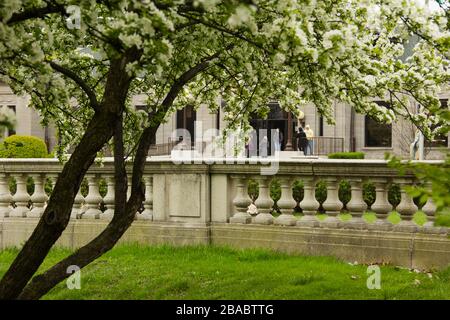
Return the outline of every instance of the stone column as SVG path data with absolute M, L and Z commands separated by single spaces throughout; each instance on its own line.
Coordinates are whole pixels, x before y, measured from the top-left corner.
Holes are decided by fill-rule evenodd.
M 377 218 L 376 222 L 372 224 L 368 224 L 368 230 L 380 230 L 387 231 L 392 230 L 393 224 L 387 219 L 389 214 L 393 209 L 392 205 L 388 202 L 388 180 L 385 178 L 376 178 L 371 181 L 375 184 L 376 196 L 375 202 L 371 206 L 371 210 L 375 212 Z
M 99 208 L 102 198 L 99 192 L 99 184 L 98 177 L 94 174 L 87 174 L 88 188 L 88 194 L 85 199 L 86 206 L 86 210 L 82 217 L 89 219 L 98 219 L 102 213 Z
M 292 186 L 293 180 L 289 177 L 280 177 L 281 193 L 281 197 L 278 201 L 277 204 L 281 211 L 281 215 L 274 220 L 274 224 L 277 225 L 291 226 L 296 225 L 297 221 L 293 214 L 293 211 L 296 205 L 296 201 L 293 199 L 292 190 Z
M 152 220 L 153 218 L 153 179 L 151 175 L 146 175 L 142 178 L 144 179 L 145 187 L 145 192 L 144 211 L 141 212 L 143 213 L 137 213 L 136 215 L 136 219 L 141 220 Z
M 263 224 L 267 225 L 273 223 L 274 219 L 271 213 L 274 202 L 270 196 L 270 184 L 271 178 L 267 176 L 261 176 L 263 175 L 254 178 L 259 184 L 259 195 L 255 202 L 255 204 L 258 210 L 258 213 L 254 220 L 254 223 L 259 224 Z
M 296 224 L 300 226 L 311 227 L 317 227 L 320 225 L 319 221 L 316 216 L 317 211 L 320 206 L 319 202 L 315 199 L 315 179 L 311 177 L 303 178 L 304 192 L 304 196 L 303 200 L 299 204 L 303 212 L 303 215 Z
M 293 131 L 292 118 L 292 114 L 289 110 L 288 112 L 287 129 L 287 138 L 285 147 L 285 151 L 293 151 L 293 142 L 292 144 L 293 136 Z
M 343 203 L 339 200 L 338 193 L 338 188 L 339 180 L 335 177 L 329 177 L 324 180 L 327 182 L 327 197 L 325 201 L 322 205 L 326 212 L 327 216 L 325 220 L 321 222 L 321 226 L 331 228 L 338 228 L 342 226 L 341 220 L 337 217 L 343 207 Z
M 106 209 L 101 215 L 100 213 L 100 219 L 104 219 L 108 220 L 112 219 L 114 214 L 115 200 L 115 184 L 114 177 L 111 175 L 106 175 L 105 178 L 107 186 L 107 192 L 104 198 L 103 199 Z
M 128 201 L 129 197 L 130 199 L 131 193 L 132 177 L 133 176 L 128 175 L 127 178 L 127 196 L 126 200 Z
M 239 223 L 246 224 L 251 223 L 252 218 L 247 212 L 248 207 L 251 202 L 251 200 L 248 195 L 247 184 L 247 178 L 242 176 L 230 176 L 235 181 L 236 191 L 236 195 L 232 202 L 235 208 L 234 216 L 230 218 L 230 223 Z
M 33 196 L 32 194 L 31 199 L 33 206 L 32 210 L 29 212 L 28 217 L 37 217 L 37 218 L 41 217 L 44 211 L 44 207 L 46 202 L 48 199 L 48 197 L 45 192 L 44 187 L 45 179 L 45 175 L 41 174 L 36 174 L 32 176 L 34 183 L 34 187 L 35 185 Z
M 362 185 L 363 183 L 361 178 L 350 178 L 349 182 L 351 186 L 351 200 L 347 204 L 347 208 L 350 212 L 352 216 L 351 220 L 344 223 L 344 226 L 353 229 L 366 229 L 367 225 L 366 221 L 362 217 L 363 213 L 367 210 L 367 205 L 363 199 L 363 190 Z
M 401 201 L 397 207 L 396 206 L 396 210 L 401 215 L 402 221 L 393 227 L 395 231 L 410 232 L 415 232 L 418 230 L 418 226 L 412 221 L 414 214 L 418 211 L 418 207 L 415 204 L 411 196 L 406 192 L 405 187 L 412 184 L 411 179 L 404 178 L 400 180 L 400 178 L 395 180 L 400 186 L 401 197 Z
M 16 206 L 10 213 L 10 217 L 25 217 L 29 214 L 30 210 L 29 211 L 28 205 L 30 200 L 30 196 L 27 191 L 27 185 L 26 187 L 27 178 L 27 174 L 19 174 L 15 176 L 16 180 L 17 187 L 16 192 L 13 196 L 13 200 Z
M 82 194 L 81 193 L 81 185 L 75 197 L 74 202 L 71 213 L 71 219 L 81 219 L 82 216 L 84 212 L 83 208 L 84 198 Z
M 427 216 L 427 221 L 424 226 L 425 227 L 433 227 L 434 225 L 435 215 L 437 208 L 431 196 L 428 196 L 427 202 L 426 202 L 422 208 L 422 210 Z M 432 192 L 431 183 L 427 182 L 425 186 L 430 193 Z
M 0 218 L 7 217 L 9 217 L 11 210 L 10 206 L 12 201 L 12 198 L 8 182 L 8 176 L 4 173 L 0 174 Z
M 47 174 L 47 176 L 50 181 L 51 186 L 52 190 L 52 192 L 56 184 L 58 178 L 58 174 L 54 174 L 54 173 L 52 174 Z

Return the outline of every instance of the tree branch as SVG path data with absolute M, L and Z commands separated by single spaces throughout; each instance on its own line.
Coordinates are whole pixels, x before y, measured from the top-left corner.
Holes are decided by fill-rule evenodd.
M 102 255 L 113 247 L 133 222 L 136 213 L 145 198 L 142 180 L 145 164 L 151 142 L 161 122 L 157 119 L 163 119 L 181 90 L 183 86 L 193 79 L 208 67 L 209 63 L 220 55 L 221 51 L 202 60 L 196 65 L 182 74 L 173 84 L 162 104 L 158 111 L 152 113 L 152 118 L 156 119 L 143 132 L 140 138 L 133 166 L 133 172 L 130 198 L 123 208 L 124 201 L 118 206 L 118 198 L 116 198 L 116 203 L 114 217 L 102 233 L 101 233 L 93 240 L 40 275 L 34 277 L 21 293 L 18 299 L 37 299 L 41 297 L 45 294 L 58 283 L 69 276 L 66 271 L 68 266 L 73 265 L 83 268 L 94 260 Z M 120 173 L 123 173 L 123 169 L 115 174 L 121 180 Z M 118 185 L 116 181 L 116 186 L 122 188 L 123 184 Z M 121 189 L 117 189 L 116 196 Z M 121 195 L 126 194 L 126 191 Z
M 35 8 L 31 8 L 23 11 L 14 13 L 7 21 L 6 24 L 10 25 L 32 19 L 38 18 L 42 18 L 50 14 L 56 13 L 60 13 L 62 15 L 66 15 L 66 11 L 64 5 L 55 3 L 48 3 L 46 7 Z
M 189 20 L 192 20 L 205 26 L 216 30 L 242 40 L 258 48 L 267 53 L 271 53 L 266 48 L 254 41 L 245 37 L 237 32 L 232 31 L 221 26 L 216 24 L 211 23 L 184 13 L 182 12 L 178 12 L 179 15 L 184 17 Z
M 99 111 L 100 110 L 100 106 L 95 93 L 84 80 L 80 77 L 74 72 L 73 71 L 62 66 L 53 61 L 48 62 L 52 68 L 57 71 L 74 81 L 81 89 L 85 92 L 89 99 L 92 107 L 95 111 Z
M 141 53 L 137 50 L 130 50 L 126 54 L 112 61 L 105 88 L 102 112 L 96 112 L 90 121 L 82 138 L 69 159 L 58 178 L 54 189 L 42 216 L 33 232 L 0 281 L 0 299 L 17 299 L 27 286 L 28 281 L 32 278 L 51 248 L 61 235 L 69 222 L 71 210 L 75 196 L 87 171 L 94 161 L 97 153 L 113 135 L 117 118 L 122 113 L 132 77 L 126 74 L 126 64 L 140 58 Z

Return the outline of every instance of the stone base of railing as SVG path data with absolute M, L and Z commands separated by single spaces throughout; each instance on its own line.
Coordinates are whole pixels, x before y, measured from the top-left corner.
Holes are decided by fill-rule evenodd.
M 150 245 L 166 243 L 176 245 L 227 245 L 240 248 L 249 247 L 267 248 L 282 251 L 309 255 L 332 256 L 351 262 L 366 263 L 386 263 L 411 268 L 425 269 L 440 268 L 450 265 L 450 239 L 447 228 L 421 227 L 415 232 L 352 229 L 343 227 L 339 229 L 332 228 L 295 226 L 291 227 L 270 225 L 215 223 L 210 224 L 198 223 L 162 222 L 143 220 L 135 221 L 120 242 L 139 243 Z M 75 219 L 70 221 L 67 228 L 56 245 L 76 249 L 96 237 L 109 222 L 105 220 Z M 39 219 L 29 218 L 0 218 L 0 249 L 16 246 L 21 246 L 31 234 Z

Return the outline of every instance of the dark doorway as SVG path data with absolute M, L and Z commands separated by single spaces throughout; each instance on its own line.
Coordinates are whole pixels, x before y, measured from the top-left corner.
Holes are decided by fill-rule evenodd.
M 190 137 L 190 145 L 193 146 L 195 141 L 194 132 L 196 117 L 196 112 L 193 107 L 194 106 L 189 105 L 182 109 L 177 111 L 177 119 L 176 121 L 177 129 L 186 129 L 189 133 Z
M 251 126 L 255 129 L 257 142 L 256 143 L 257 146 L 260 146 L 265 136 L 267 137 L 267 150 L 258 150 L 257 156 L 272 155 L 275 153 L 275 149 L 274 143 L 276 142 L 274 136 L 272 136 L 274 130 L 278 129 L 279 131 L 280 150 L 285 150 L 288 137 L 288 131 L 287 133 L 288 123 L 288 114 L 286 111 L 282 110 L 278 103 L 269 103 L 270 111 L 267 119 L 260 119 L 257 115 L 253 115 L 250 121 Z M 292 127 L 294 132 L 295 125 L 297 124 L 293 121 Z M 293 131 L 290 135 L 294 136 Z

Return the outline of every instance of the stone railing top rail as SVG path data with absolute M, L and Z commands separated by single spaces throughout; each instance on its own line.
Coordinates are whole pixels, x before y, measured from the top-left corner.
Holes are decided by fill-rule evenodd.
M 148 157 L 145 173 L 195 173 L 240 174 L 258 175 L 262 173 L 262 169 L 266 170 L 266 175 L 300 175 L 358 177 L 392 177 L 397 176 L 397 170 L 388 166 L 387 160 L 339 159 L 308 158 L 290 159 L 266 158 L 205 158 L 193 159 L 181 164 L 181 159 L 172 159 L 168 157 Z M 0 174 L 12 173 L 16 174 L 20 173 L 33 174 L 41 173 L 54 174 L 61 172 L 63 165 L 56 159 L 0 159 Z M 89 173 L 112 174 L 113 158 L 108 157 L 102 159 L 101 163 L 96 163 L 90 168 Z M 443 164 L 442 160 L 428 160 L 420 163 L 435 164 Z
M 208 163 L 227 162 L 238 164 L 244 163 L 249 164 L 259 164 L 263 162 L 298 163 L 356 163 L 379 164 L 385 164 L 389 161 L 380 159 L 333 159 L 313 157 L 308 157 L 283 158 L 269 157 L 262 158 L 256 157 L 252 158 L 236 157 L 211 157 L 193 158 L 190 160 L 201 163 Z M 59 160 L 55 158 L 0 158 L 0 165 L 7 164 L 33 163 L 44 164 L 60 164 Z M 145 161 L 152 163 L 172 163 L 174 160 L 168 156 L 157 156 L 155 157 L 148 157 Z M 415 160 L 411 163 L 442 164 L 445 160 L 425 160 L 421 161 Z M 113 163 L 113 157 L 104 157 L 98 162 L 103 163 Z M 173 158 L 177 161 L 181 161 L 181 159 Z

